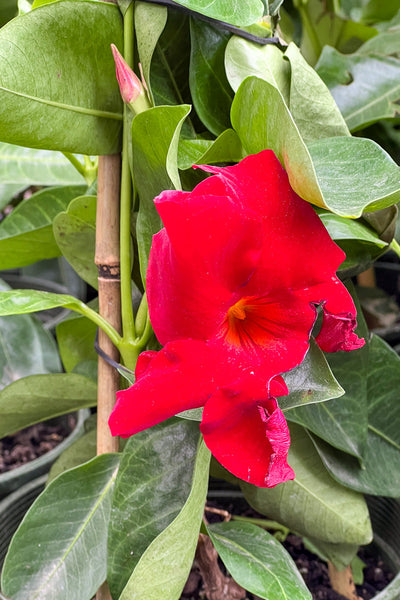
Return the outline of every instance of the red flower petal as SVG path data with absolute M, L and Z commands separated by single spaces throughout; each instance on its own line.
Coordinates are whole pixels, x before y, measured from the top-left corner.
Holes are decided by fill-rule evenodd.
M 164 192 L 156 201 L 157 207 L 167 227 L 154 236 L 147 273 L 147 290 L 151 322 L 158 339 L 163 344 L 173 340 L 185 338 L 208 339 L 216 330 L 224 318 L 234 292 L 248 281 L 257 265 L 260 254 L 261 238 L 261 225 L 252 214 L 246 214 L 226 197 L 208 196 L 197 196 L 193 199 L 184 192 Z
M 242 381 L 231 388 L 219 389 L 210 398 L 205 405 L 202 422 L 200 427 L 206 444 L 212 453 L 223 466 L 236 476 L 259 487 L 271 487 L 295 477 L 294 472 L 287 463 L 287 455 L 290 443 L 290 436 L 286 421 L 274 398 L 257 402 L 257 398 L 250 396 L 251 384 Z
M 117 392 L 117 401 L 109 420 L 109 424 L 112 435 L 127 437 L 156 424 L 184 410 L 203 406 L 209 396 L 215 387 L 210 379 L 210 373 L 215 367 L 215 360 L 213 355 L 204 343 L 191 340 L 168 343 L 161 351 L 144 353 L 139 360 L 136 372 L 137 380 L 134 385 L 127 389 Z

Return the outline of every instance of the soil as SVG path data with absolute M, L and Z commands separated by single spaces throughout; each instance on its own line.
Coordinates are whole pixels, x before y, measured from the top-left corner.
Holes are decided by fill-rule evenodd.
M 70 415 L 64 423 L 39 423 L 19 431 L 13 435 L 5 437 L 0 440 L 0 474 L 12 470 L 45 454 L 62 442 L 64 438 L 68 436 L 76 423 L 76 418 Z

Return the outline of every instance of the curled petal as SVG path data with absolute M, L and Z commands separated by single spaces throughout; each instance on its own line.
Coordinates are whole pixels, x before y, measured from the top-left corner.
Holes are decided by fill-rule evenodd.
M 159 352 L 147 352 L 141 355 L 136 372 L 137 380 L 135 384 L 128 389 L 117 392 L 117 401 L 109 420 L 109 424 L 112 435 L 127 437 L 156 424 L 182 411 L 203 406 L 215 387 L 210 376 L 210 372 L 215 369 L 215 360 L 212 354 L 204 343 L 190 340 L 169 343 Z
M 200 427 L 206 444 L 212 453 L 223 466 L 236 476 L 259 487 L 271 487 L 294 478 L 294 472 L 287 463 L 287 455 L 290 443 L 290 437 L 287 423 L 274 398 L 257 402 L 255 398 L 248 395 L 248 385 L 242 385 L 240 389 L 220 388 L 212 395 L 205 405 L 202 422 Z

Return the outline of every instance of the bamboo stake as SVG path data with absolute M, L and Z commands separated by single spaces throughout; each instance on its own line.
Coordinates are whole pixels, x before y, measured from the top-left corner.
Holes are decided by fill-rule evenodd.
M 95 260 L 99 273 L 98 281 L 99 287 L 99 313 L 119 332 L 121 328 L 119 247 L 119 199 L 120 177 L 120 155 L 99 156 L 97 213 L 96 217 L 96 251 Z M 97 454 L 118 451 L 118 439 L 111 436 L 108 425 L 108 419 L 115 402 L 115 395 L 119 388 L 119 372 L 100 357 L 98 363 Z M 118 362 L 119 358 L 118 351 L 104 332 L 99 329 L 99 345 L 103 351 Z
M 99 273 L 98 279 L 99 289 L 99 312 L 117 331 L 121 331 L 120 269 L 119 218 L 120 174 L 121 156 L 117 155 L 99 156 L 96 226 L 96 247 L 95 260 Z M 108 425 L 108 419 L 115 402 L 116 394 L 119 388 L 119 373 L 99 356 L 98 363 L 98 395 L 97 418 L 97 454 L 108 452 L 116 452 L 119 448 L 118 438 L 112 438 Z M 99 345 L 101 349 L 115 360 L 119 361 L 119 353 L 106 334 L 99 330 Z M 97 591 L 96 600 L 112 600 L 107 581 Z M 104 0 L 108 2 L 117 4 L 117 0 Z

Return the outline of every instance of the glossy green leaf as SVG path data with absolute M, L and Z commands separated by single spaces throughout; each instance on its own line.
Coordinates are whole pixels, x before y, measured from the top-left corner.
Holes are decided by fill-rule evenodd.
M 200 139 L 181 139 L 179 143 L 178 152 L 178 165 L 179 169 L 188 169 L 195 164 L 205 165 L 203 164 L 238 162 L 244 157 L 241 143 L 235 131 L 231 129 L 227 129 L 217 137 L 215 141 Z
M 13 144 L 0 143 L 0 183 L 21 184 L 26 186 L 39 185 L 83 185 L 84 181 L 82 176 L 72 165 L 69 160 L 60 153 L 46 150 L 41 150 L 12 145 Z
M 38 422 L 42 421 L 83 408 L 95 406 L 97 402 L 97 387 L 94 382 L 81 375 L 73 374 L 56 373 L 43 375 L 31 375 L 18 380 L 5 387 L 0 393 L 0 437 L 11 434 L 18 430 Z
M 320 138 L 351 135 L 338 107 L 325 84 L 315 71 L 302 56 L 295 44 L 291 43 L 286 51 L 285 56 L 289 61 L 291 69 L 290 86 L 290 99 L 289 108 L 304 141 L 308 143 Z
M 241 26 L 250 25 L 262 17 L 264 8 L 262 0 L 176 0 L 177 3 L 189 9 L 212 18 L 224 21 L 237 26 Z
M 166 24 L 167 20 L 168 12 L 166 7 L 148 4 L 145 2 L 135 2 L 134 13 L 134 21 L 138 52 L 143 71 L 143 75 L 148 87 L 149 93 L 152 96 L 150 74 L 151 63 L 154 51 L 158 40 Z
M 169 600 L 179 600 L 191 568 L 195 552 L 207 491 L 210 453 L 201 439 L 194 468 L 191 491 L 182 509 L 169 526 L 155 538 L 142 555 L 121 595 L 119 600 L 159 600 L 165 596 L 167 590 Z
M 294 190 L 305 200 L 343 216 L 352 217 L 359 217 L 364 209 L 374 210 L 395 204 L 400 198 L 400 187 L 399 168 L 385 152 L 371 140 L 351 137 L 341 137 L 326 138 L 315 141 L 307 148 L 291 115 L 278 89 L 269 83 L 251 76 L 243 82 L 237 92 L 232 105 L 232 123 L 240 138 L 247 153 L 252 154 L 268 148 L 273 150 L 287 170 L 290 182 Z M 248 105 L 252 105 L 252 120 L 248 119 Z
M 314 437 L 314 442 L 326 466 L 333 477 L 348 487 L 369 494 L 396 497 L 400 497 L 400 408 L 398 400 L 398 391 L 400 383 L 400 358 L 384 341 L 377 336 L 373 336 L 370 345 L 370 352 L 367 372 L 368 432 L 362 464 L 352 457 L 336 450 Z
M 163 189 L 180 189 L 180 182 L 177 163 L 177 157 L 179 136 L 183 121 L 189 113 L 191 107 L 185 105 L 181 106 L 161 106 L 150 109 L 137 115 L 132 122 L 132 146 L 134 179 L 139 195 L 139 209 L 136 230 L 139 252 L 139 257 L 142 279 L 144 283 L 152 237 L 162 227 L 160 218 L 155 208 L 153 200 Z
M 203 123 L 214 135 L 218 135 L 230 126 L 230 111 L 233 95 L 225 73 L 224 62 L 224 53 L 230 34 L 212 25 L 197 21 L 192 18 L 190 22 L 191 48 L 189 80 L 194 106 L 199 117 Z
M 81 313 L 85 310 L 86 305 L 80 300 L 69 295 L 61 294 L 56 294 L 39 290 L 20 289 L 16 290 L 0 292 L 0 316 L 32 313 L 58 307 L 64 307 L 75 311 Z
M 375 23 L 379 21 L 387 21 L 393 18 L 400 9 L 398 0 L 385 0 L 385 2 L 381 2 L 380 0 L 369 0 L 363 3 L 362 20 L 365 22 Z
M 53 222 L 53 231 L 55 240 L 59 248 L 63 255 L 82 279 L 96 289 L 98 285 L 98 272 L 95 262 L 96 218 L 96 196 L 87 195 L 77 197 L 68 205 L 67 209 L 59 213 L 55 218 Z
M 319 348 L 313 338 L 310 342 L 310 348 L 301 364 L 297 367 L 282 375 L 289 390 L 289 395 L 279 398 L 279 406 L 284 411 L 296 407 L 319 402 L 323 402 L 332 398 L 336 398 L 344 394 L 344 390 L 335 379 L 323 353 Z
M 250 76 L 255 76 L 268 82 L 278 89 L 287 105 L 289 104 L 290 90 L 290 65 L 288 61 L 284 59 L 284 55 L 275 45 L 258 45 L 250 42 L 238 36 L 232 36 L 227 45 L 225 56 L 225 65 L 227 77 L 232 88 L 236 92 L 244 80 Z
M 182 509 L 190 493 L 200 434 L 197 423 L 175 418 L 141 432 L 129 439 L 124 449 L 114 494 L 108 544 L 108 582 L 113 597 L 119 598 L 140 558 L 151 542 L 169 526 Z
M 17 18 L 0 30 L 0 119 L 2 123 L 1 140 L 12 144 L 92 155 L 113 153 L 120 150 L 121 111 L 122 104 L 115 76 L 115 69 L 110 47 L 111 42 L 122 48 L 122 27 L 121 16 L 117 7 L 110 3 L 70 0 L 64 0 L 43 6 Z M 88 30 L 96 34 L 88 37 Z
M 189 87 L 190 38 L 189 23 L 189 18 L 178 11 L 169 11 L 167 23 L 159 39 L 153 54 L 150 73 L 151 88 L 156 105 L 192 104 Z M 197 136 L 191 120 L 187 119 L 183 126 L 184 136 L 192 138 Z
M 287 460 L 295 472 L 295 479 L 279 485 L 274 488 L 261 488 L 243 483 L 242 488 L 247 500 L 254 509 L 286 526 L 292 531 L 324 541 L 335 543 L 358 544 L 368 544 L 372 537 L 372 533 L 367 506 L 362 495 L 346 488 L 334 481 L 325 468 L 305 430 L 293 424 L 290 429 L 292 441 Z
M 56 326 L 57 343 L 64 368 L 67 372 L 72 371 L 78 363 L 88 360 L 97 360 L 97 355 L 94 348 L 95 339 L 97 328 L 95 324 L 87 318 L 76 314 L 71 315 Z
M 326 355 L 330 366 L 335 377 L 345 391 L 344 395 L 339 398 L 308 406 L 295 408 L 285 412 L 286 418 L 307 428 L 325 440 L 330 444 L 360 458 L 363 456 L 366 442 L 367 430 L 367 382 L 369 346 L 367 342 L 364 347 L 350 352 L 337 352 Z M 360 337 L 368 338 L 368 331 L 359 306 L 357 304 L 359 325 L 357 331 Z
M 250 523 L 231 522 L 211 524 L 207 528 L 211 539 L 220 557 L 235 581 L 244 588 L 257 596 L 266 600 L 311 600 L 312 596 L 291 557 L 281 544 L 268 532 Z
M 51 483 L 37 499 L 28 512 L 13 539 L 2 572 L 2 588 L 4 593 L 16 600 L 26 600 L 27 596 L 32 600 L 86 600 L 92 597 L 106 578 L 106 556 L 107 528 L 111 507 L 112 491 L 118 468 L 119 456 L 115 454 L 104 454 L 88 463 L 65 473 Z
M 384 241 L 372 227 L 364 219 L 352 220 L 327 212 L 321 211 L 319 215 L 323 223 L 332 238 L 342 249 L 346 255 L 344 262 L 340 266 L 338 272 L 341 278 L 348 278 L 354 276 L 370 267 L 377 258 L 387 250 L 388 242 Z M 375 215 L 383 211 L 378 211 L 375 213 L 369 213 L 369 215 Z M 383 210 L 390 210 L 396 207 L 391 207 Z
M 54 188 L 47 188 L 36 193 L 22 202 L 11 212 L 9 216 L 0 223 L 0 263 L 3 269 L 9 269 L 28 265 L 43 259 L 53 258 L 60 255 L 60 251 L 53 234 L 52 222 L 60 212 L 65 210 L 72 199 L 84 192 L 86 188 L 82 186 L 65 186 Z
M 350 130 L 355 131 L 381 119 L 392 118 L 399 115 L 400 80 L 400 59 L 395 57 L 372 54 L 355 54 L 349 55 L 341 54 L 333 48 L 325 47 L 316 68 L 319 74 L 329 88 L 345 119 Z
M 27 376 L 35 374 L 56 373 L 62 370 L 56 345 L 51 334 L 44 329 L 40 321 L 27 315 L 0 317 L 0 390 L 14 381 Z M 10 288 L 0 279 L 0 289 L 3 291 Z

